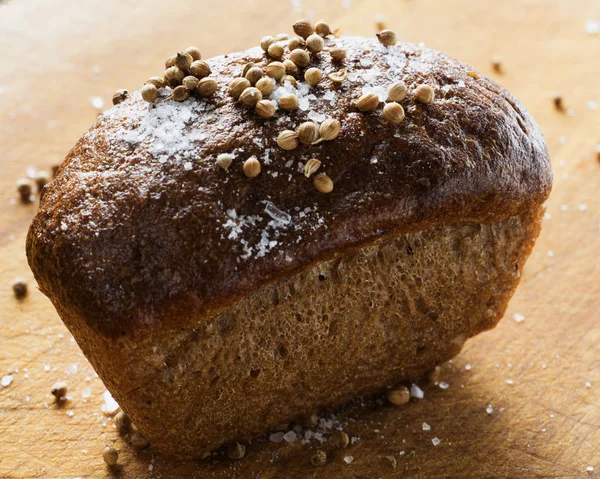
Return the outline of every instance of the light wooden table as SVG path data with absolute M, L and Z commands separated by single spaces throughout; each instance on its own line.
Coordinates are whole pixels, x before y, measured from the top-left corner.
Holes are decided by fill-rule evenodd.
M 594 146 L 600 142 L 600 111 L 588 108 L 588 101 L 600 102 L 600 36 L 586 33 L 584 26 L 588 19 L 600 19 L 599 0 L 562 1 L 538 0 L 483 1 L 455 0 L 237 1 L 139 2 L 119 0 L 10 0 L 0 3 L 0 367 L 0 376 L 12 373 L 13 382 L 0 390 L 0 478 L 179 477 L 342 478 L 600 478 L 600 163 L 595 159 Z M 198 45 L 206 57 L 255 45 L 263 35 L 288 30 L 298 17 L 325 18 L 348 34 L 373 35 L 378 12 L 403 40 L 426 43 L 464 61 L 503 84 L 525 104 L 545 132 L 556 175 L 543 232 L 527 266 L 523 281 L 500 327 L 471 341 L 459 357 L 443 368 L 442 379 L 451 385 L 447 390 L 429 386 L 424 399 L 401 408 L 349 409 L 346 430 L 361 440 L 343 452 L 326 446 L 331 455 L 328 467 L 316 469 L 307 464 L 314 447 L 264 441 L 249 446 L 247 458 L 232 465 L 227 460 L 184 463 L 160 457 L 149 449 L 137 454 L 120 439 L 115 445 L 121 449 L 120 468 L 108 471 L 101 458 L 102 449 L 117 438 L 112 422 L 100 410 L 104 388 L 48 301 L 35 289 L 24 255 L 24 235 L 37 206 L 15 203 L 15 180 L 23 176 L 28 165 L 46 169 L 60 161 L 97 115 L 89 98 L 100 95 L 109 107 L 112 91 L 124 87 L 132 90 L 161 69 L 164 57 L 191 44 Z M 48 393 L 52 383 L 66 378 L 73 399 L 65 409 L 57 409 Z M 10 285 L 14 276 L 26 276 L 30 282 L 30 296 L 20 303 L 13 298 Z M 574 116 L 555 112 L 551 99 L 556 89 L 561 91 Z M 490 58 L 501 55 L 506 73 L 499 75 L 491 71 Z M 393 455 L 398 462 L 395 470 L 386 456 Z M 526 318 L 519 324 L 513 318 L 517 312 Z M 355 458 L 350 465 L 342 460 L 347 454 Z M 430 439 L 442 439 L 436 448 Z M 421 429 L 426 421 L 432 431 Z

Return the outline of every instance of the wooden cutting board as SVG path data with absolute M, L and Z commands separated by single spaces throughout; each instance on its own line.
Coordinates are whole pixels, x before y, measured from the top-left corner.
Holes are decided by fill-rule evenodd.
M 478 1 L 454 0 L 234 1 L 163 2 L 47 0 L 0 0 L 0 376 L 12 375 L 12 383 L 0 389 L 0 478 L 185 478 L 189 477 L 332 478 L 600 478 L 600 164 L 593 149 L 600 141 L 600 112 L 592 101 L 600 103 L 600 35 L 585 33 L 586 20 L 600 20 L 599 0 L 556 1 L 544 0 Z M 353 405 L 338 413 L 348 434 L 359 439 L 344 451 L 327 442 L 320 447 L 329 454 L 328 466 L 317 469 L 308 463 L 318 444 L 274 443 L 264 438 L 249 445 L 246 458 L 234 463 L 222 458 L 187 463 L 160 457 L 150 448 L 138 453 L 117 436 L 113 422 L 101 412 L 103 386 L 48 301 L 35 288 L 24 254 L 24 235 L 37 206 L 16 203 L 15 180 L 25 175 L 28 165 L 44 170 L 60 161 L 97 115 L 90 98 L 101 97 L 108 109 L 113 90 L 120 88 L 137 89 L 147 77 L 159 73 L 165 57 L 192 44 L 200 47 L 205 57 L 255 46 L 263 35 L 290 30 L 297 17 L 324 18 L 347 34 L 374 35 L 376 14 L 384 14 L 386 24 L 404 40 L 424 43 L 468 63 L 505 86 L 523 102 L 544 130 L 556 175 L 543 232 L 530 259 L 521 285 L 499 327 L 472 340 L 451 364 L 444 365 L 441 378 L 450 387 L 424 386 L 425 398 L 399 408 L 384 404 Z M 48 391 L 56 380 L 68 380 L 71 401 L 63 408 L 56 407 Z M 14 298 L 9 284 L 16 275 L 27 277 L 31 294 L 21 302 Z M 107 469 L 101 458 L 103 447 L 114 443 L 121 451 L 118 468 Z M 555 111 L 552 99 L 555 91 L 562 91 L 569 114 Z M 492 72 L 491 57 L 501 55 L 504 74 Z

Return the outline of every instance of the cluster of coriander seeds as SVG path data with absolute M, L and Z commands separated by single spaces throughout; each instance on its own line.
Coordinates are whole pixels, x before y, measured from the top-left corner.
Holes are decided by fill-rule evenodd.
M 285 150 L 293 150 L 301 143 L 309 145 L 314 145 L 324 141 L 329 141 L 335 139 L 339 134 L 341 129 L 341 125 L 338 119 L 329 118 L 323 121 L 320 126 L 311 121 L 304 122 L 299 126 L 297 131 L 288 130 L 284 130 L 280 132 L 277 138 L 277 143 L 279 147 Z
M 172 94 L 164 100 L 172 99 L 176 101 L 185 101 L 191 95 L 196 95 L 202 97 L 211 97 L 218 89 L 218 84 L 213 78 L 209 78 L 211 70 L 207 62 L 202 60 L 200 51 L 195 47 L 189 47 L 182 52 L 168 58 L 165 62 L 165 71 L 163 77 L 156 76 L 149 79 L 141 90 L 142 99 L 152 104 L 159 98 L 159 88 L 172 87 Z M 118 91 L 113 98 L 113 104 L 115 99 L 122 101 Z

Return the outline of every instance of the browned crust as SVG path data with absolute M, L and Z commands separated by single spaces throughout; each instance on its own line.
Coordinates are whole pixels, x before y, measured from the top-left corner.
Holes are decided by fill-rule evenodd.
M 435 51 L 406 43 L 392 46 L 394 58 L 374 40 L 351 38 L 337 40 L 349 53 L 344 65 L 351 73 L 379 69 L 374 82 L 384 86 L 401 77 L 411 89 L 424 81 L 435 87 L 436 101 L 429 105 L 416 104 L 410 94 L 404 102 L 406 121 L 397 128 L 383 121 L 380 113 L 357 114 L 352 104 L 361 93 L 361 79 L 338 88 L 335 106 L 319 103 L 319 111 L 342 121 L 342 132 L 336 140 L 285 152 L 276 146 L 275 137 L 283 128 L 295 129 L 308 115 L 300 110 L 273 121 L 261 120 L 225 96 L 226 86 L 247 61 L 265 62 L 258 50 L 208 60 L 221 90 L 215 98 L 194 106 L 213 110 L 194 114 L 184 127 L 187 159 L 172 151 L 161 164 L 147 142 L 131 143 L 125 134 L 134 130 L 151 114 L 137 92 L 103 116 L 69 153 L 56 180 L 47 186 L 27 239 L 27 256 L 41 290 L 56 303 L 72 309 L 94 329 L 106 335 L 124 334 L 143 324 L 149 327 L 178 328 L 190 321 L 185 312 L 191 307 L 209 316 L 264 284 L 292 275 L 318 262 L 372 242 L 385 235 L 419 230 L 442 224 L 498 221 L 533 208 L 546 200 L 551 188 L 551 172 L 544 140 L 534 120 L 515 99 L 491 80 L 469 76 L 470 68 Z M 319 194 L 297 168 L 312 156 L 324 160 L 322 169 L 334 180 L 335 188 L 330 195 Z M 290 225 L 266 226 L 271 219 L 265 212 L 265 200 L 292 215 Z M 261 218 L 232 238 L 228 212 L 234 209 L 238 215 Z M 252 154 L 263 161 L 262 175 L 249 181 L 242 173 L 241 163 Z M 227 174 L 215 165 L 216 154 L 233 151 L 237 158 Z M 277 241 L 263 257 L 256 254 L 266 230 L 270 241 Z M 324 54 L 311 62 L 327 71 L 335 69 Z M 334 87 L 326 80 L 313 91 L 318 98 Z M 254 250 L 245 260 L 244 243 Z M 183 165 L 188 159 L 193 167 L 187 171 Z

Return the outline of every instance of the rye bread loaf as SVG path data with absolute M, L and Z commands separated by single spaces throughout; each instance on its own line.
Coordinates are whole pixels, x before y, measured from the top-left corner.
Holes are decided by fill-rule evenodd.
M 249 61 L 264 69 L 270 61 L 260 48 L 207 60 L 220 90 L 211 98 L 146 103 L 137 92 L 103 114 L 67 156 L 55 180 L 47 185 L 27 239 L 27 255 L 41 291 L 45 293 L 112 394 L 156 449 L 192 458 L 232 440 L 245 440 L 322 406 L 336 406 L 356 395 L 373 394 L 391 384 L 413 379 L 457 354 L 467 338 L 494 326 L 502 316 L 538 234 L 544 202 L 551 189 L 551 172 L 544 140 L 534 120 L 510 94 L 469 67 L 428 48 L 404 43 L 384 48 L 376 39 L 345 38 L 325 40 L 348 51 L 343 63 L 332 62 L 327 52 L 311 56 L 311 63 L 296 75 L 298 86 L 276 86 L 272 100 L 292 91 L 299 97 L 299 108 L 265 121 L 227 95 L 227 87 Z M 338 138 L 286 151 L 277 146 L 277 133 L 306 121 L 322 122 L 329 117 L 342 122 Z M 388 85 L 400 79 L 408 85 L 403 123 L 394 126 L 382 117 L 382 104 L 372 113 L 358 112 L 355 102 L 364 92 L 374 92 L 384 101 Z M 335 187 L 330 194 L 318 192 L 301 170 L 309 158 L 318 158 Z M 427 105 L 414 100 L 414 89 L 425 82 L 434 88 L 435 100 Z M 317 87 L 308 87 L 301 72 L 314 65 L 326 73 Z M 251 179 L 243 175 L 242 163 L 253 155 L 262 163 L 261 174 Z M 216 157 L 225 152 L 234 156 L 228 171 L 217 166 Z M 347 79 L 333 84 L 327 74 L 346 68 Z

